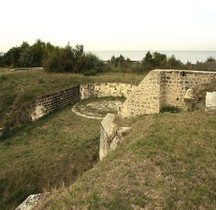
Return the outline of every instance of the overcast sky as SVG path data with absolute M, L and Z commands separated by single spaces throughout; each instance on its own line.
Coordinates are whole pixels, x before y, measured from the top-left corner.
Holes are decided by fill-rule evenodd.
M 0 51 L 6 51 L 15 46 L 19 46 L 24 41 L 33 44 L 38 38 L 46 42 L 50 42 L 55 45 L 64 46 L 69 42 L 73 46 L 77 44 L 83 44 L 86 50 L 94 51 L 95 50 L 216 50 L 216 0 L 51 0 L 0 0 L 0 14 L 1 18 L 0 25 Z

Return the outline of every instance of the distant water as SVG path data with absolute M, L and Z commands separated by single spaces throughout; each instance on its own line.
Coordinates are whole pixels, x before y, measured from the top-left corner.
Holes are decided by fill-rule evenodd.
M 202 62 L 206 61 L 207 58 L 212 57 L 216 59 L 216 51 L 163 51 L 155 50 L 158 52 L 162 53 L 167 55 L 167 57 L 171 57 L 173 54 L 175 57 L 175 58 L 180 60 L 184 63 L 186 63 L 188 61 L 192 63 L 196 63 L 198 61 Z M 137 61 L 141 61 L 145 56 L 147 52 L 148 51 L 93 51 L 94 55 L 95 54 L 103 60 L 109 60 L 113 55 L 116 56 L 122 55 L 126 58 L 130 58 L 132 60 Z M 156 51 L 151 51 L 150 51 L 152 53 Z

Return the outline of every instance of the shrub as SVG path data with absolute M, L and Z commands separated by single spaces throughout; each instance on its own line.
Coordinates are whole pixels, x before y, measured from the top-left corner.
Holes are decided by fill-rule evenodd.
M 97 74 L 97 70 L 95 69 L 89 69 L 91 70 L 87 70 L 83 72 L 83 75 L 86 76 L 95 76 Z
M 161 106 L 160 112 L 163 113 L 165 112 L 176 113 L 180 112 L 180 109 L 178 107 L 174 106 L 171 106 L 167 105 L 162 107 Z

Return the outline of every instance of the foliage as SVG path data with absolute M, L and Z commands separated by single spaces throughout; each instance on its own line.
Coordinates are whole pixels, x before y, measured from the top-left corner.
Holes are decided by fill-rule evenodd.
M 133 120 L 132 128 L 132 132 L 125 138 L 124 142 L 108 155 L 103 161 L 98 163 L 95 167 L 86 173 L 71 186 L 57 193 L 52 192 L 46 202 L 39 204 L 36 209 L 175 209 L 179 210 L 184 209 L 215 209 L 216 202 L 215 179 L 216 168 L 215 161 L 216 133 L 215 126 L 216 120 L 215 115 L 207 115 L 202 112 L 183 112 L 175 114 L 165 113 L 157 115 L 149 115 L 140 117 Z
M 82 74 L 62 73 L 57 74 L 43 71 L 14 71 L 12 72 L 8 69 L 0 68 L 0 122 L 0 127 L 7 127 L 20 125 L 29 120 L 29 117 L 26 113 L 31 110 L 31 105 L 37 96 L 52 93 L 69 87 L 76 86 L 80 84 L 84 84 L 102 82 L 120 82 L 134 84 L 138 84 L 142 80 L 145 75 L 143 74 L 109 73 L 103 73 L 99 74 L 95 77 L 82 76 Z M 96 74 L 96 70 L 94 69 L 85 72 L 85 74 L 92 75 Z M 24 115 L 23 110 L 26 110 Z
M 120 72 L 133 72 L 137 73 L 140 72 L 140 63 L 137 61 L 133 61 L 129 59 L 131 58 L 126 58 L 122 55 L 116 57 L 113 55 L 110 60 L 108 60 L 105 66 L 105 67 L 107 71 Z
M 71 184 L 87 170 L 93 167 L 98 160 L 98 149 L 99 129 L 100 121 L 96 120 L 91 120 L 79 117 L 72 113 L 70 107 L 53 114 L 27 126 L 25 128 L 19 129 L 14 133 L 16 135 L 8 135 L 6 140 L 0 141 L 0 164 L 1 168 L 0 175 L 0 210 L 13 210 L 31 194 L 41 193 L 45 191 L 49 191 L 54 188 L 57 188 Z
M 174 106 L 167 106 L 169 105 L 161 107 L 160 112 L 163 113 L 165 112 L 176 113 L 180 112 L 180 109 L 178 107 Z
M 42 66 L 46 68 L 50 72 L 72 72 L 81 73 L 93 69 L 97 72 L 103 72 L 103 62 L 95 55 L 91 53 L 85 53 L 83 45 L 78 45 L 73 48 L 68 44 L 66 47 L 62 48 L 63 47 L 53 46 L 52 44 L 43 42 L 41 40 L 37 40 L 31 47 L 27 42 L 23 42 L 20 47 L 14 47 L 10 49 L 7 53 L 0 57 L 0 66 L 9 66 L 14 68 L 19 67 L 38 67 Z
M 162 69 L 171 69 L 173 68 L 178 69 L 182 67 L 183 67 L 183 63 L 179 60 L 176 60 L 176 59 L 174 55 L 169 58 L 164 54 L 158 52 L 154 52 L 152 55 L 150 51 L 148 51 L 143 59 L 142 58 L 141 64 L 143 71 L 148 70 L 157 69 L 155 68 Z
M 4 54 L 0 54 L 0 66 L 5 67 L 10 67 L 14 68 L 19 67 L 38 67 L 42 66 L 50 72 L 64 72 L 83 73 L 86 75 L 93 71 L 97 73 L 104 71 L 121 72 L 132 72 L 138 73 L 155 69 L 173 69 L 196 70 L 203 70 L 201 71 L 210 70 L 216 70 L 216 62 L 215 58 L 211 57 L 207 58 L 205 62 L 199 62 L 199 61 L 195 64 L 188 62 L 184 64 L 173 55 L 171 57 L 167 57 L 167 55 L 159 52 L 152 52 L 148 51 L 141 61 L 134 61 L 129 58 L 125 58 L 122 54 L 116 57 L 113 55 L 105 64 L 101 59 L 95 55 L 89 52 L 85 53 L 83 45 L 76 45 L 75 47 L 71 47 L 69 44 L 64 47 L 54 46 L 50 43 L 46 43 L 38 39 L 31 47 L 27 42 L 23 42 L 20 47 L 14 47 Z

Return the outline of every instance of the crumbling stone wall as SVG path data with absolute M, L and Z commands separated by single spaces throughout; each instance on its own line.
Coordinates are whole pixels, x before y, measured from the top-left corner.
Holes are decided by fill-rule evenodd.
M 160 112 L 161 107 L 168 106 L 175 106 L 184 109 L 185 107 L 185 102 L 184 100 L 187 90 L 195 87 L 202 84 L 209 83 L 213 80 L 216 80 L 216 72 L 198 71 L 171 70 L 170 70 L 154 70 L 150 72 L 128 97 L 121 107 L 118 114 L 122 117 L 132 117 L 140 115 L 149 114 L 154 114 Z
M 103 160 L 108 153 L 116 148 L 118 144 L 122 142 L 124 140 L 124 136 L 128 134 L 130 132 L 131 128 L 129 127 L 119 127 L 115 122 L 117 115 L 109 113 L 104 117 L 104 118 L 101 123 L 100 136 L 99 158 L 101 160 Z
M 77 87 L 73 87 L 54 93 L 38 97 L 35 101 L 35 108 L 31 116 L 31 117 L 33 121 L 44 116 L 48 114 L 73 102 L 79 101 L 80 97 L 80 90 L 79 86 L 75 86 Z
M 92 84 L 82 85 L 65 89 L 61 91 L 50 94 L 44 95 L 39 97 L 35 100 L 35 104 L 33 112 L 31 115 L 31 118 L 33 121 L 42 117 L 71 103 L 90 98 L 105 97 L 127 97 L 129 93 L 133 90 L 134 86 L 134 85 L 122 83 L 94 83 Z
M 108 96 L 117 97 L 123 97 L 127 98 L 127 97 L 131 91 L 132 92 L 135 86 L 136 85 L 121 83 L 94 83 L 92 84 L 80 85 L 80 98 L 81 100 L 91 98 L 110 97 Z
M 165 106 L 176 106 L 180 108 L 184 109 L 185 105 L 184 99 L 185 99 L 186 92 L 190 89 L 192 89 L 202 84 L 210 83 L 212 81 L 216 79 L 216 72 L 198 71 L 180 71 L 170 70 L 156 70 L 160 75 L 161 79 L 160 102 L 160 107 Z
M 160 105 L 160 93 L 161 79 L 160 75 L 161 74 L 156 71 L 151 71 L 134 90 L 127 98 L 122 107 L 120 107 L 119 114 L 122 117 L 133 117 L 138 115 L 159 113 Z

